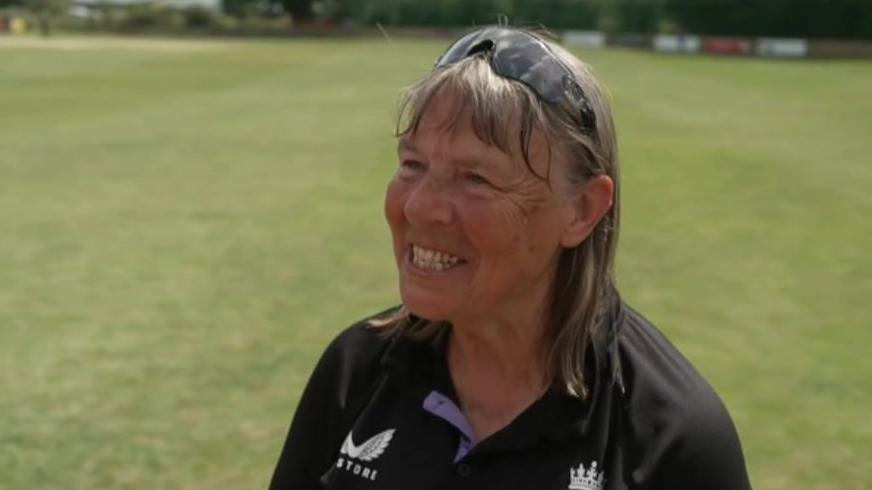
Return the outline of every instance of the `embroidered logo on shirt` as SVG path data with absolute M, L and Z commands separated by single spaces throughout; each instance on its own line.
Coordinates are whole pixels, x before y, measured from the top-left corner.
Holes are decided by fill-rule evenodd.
M 604 476 L 602 471 L 597 471 L 597 462 L 593 461 L 587 469 L 582 461 L 577 468 L 570 468 L 570 483 L 568 487 L 569 490 L 602 490 L 604 481 Z
M 340 456 L 337 461 L 336 467 L 349 472 L 362 478 L 374 481 L 377 475 L 377 470 L 368 467 L 360 464 L 351 459 L 355 459 L 364 462 L 369 462 L 375 460 L 385 452 L 395 432 L 395 429 L 390 429 L 377 434 L 358 446 L 354 444 L 351 430 L 340 448 L 340 454 L 347 457 Z

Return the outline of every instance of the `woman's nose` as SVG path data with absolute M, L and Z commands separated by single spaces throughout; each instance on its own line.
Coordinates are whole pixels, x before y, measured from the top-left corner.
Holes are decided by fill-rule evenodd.
M 428 176 L 421 180 L 408 196 L 404 206 L 404 213 L 407 220 L 413 224 L 448 224 L 452 221 L 453 207 L 449 198 L 446 182 L 439 181 Z

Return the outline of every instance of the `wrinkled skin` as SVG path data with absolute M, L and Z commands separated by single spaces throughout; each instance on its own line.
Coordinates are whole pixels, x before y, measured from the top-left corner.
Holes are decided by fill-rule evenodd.
M 537 174 L 550 176 L 551 184 L 533 174 L 522 159 L 520 149 L 508 154 L 478 139 L 474 134 L 469 116 L 462 115 L 452 127 L 443 123 L 453 112 L 451 96 L 442 95 L 425 114 L 417 131 L 401 137 L 399 144 L 399 165 L 387 188 L 385 211 L 392 235 L 403 302 L 412 313 L 433 320 L 448 320 L 455 324 L 485 321 L 515 320 L 543 310 L 560 248 L 578 245 L 586 234 L 578 230 L 580 197 L 563 186 L 566 162 L 560 159 L 558 152 L 548 152 L 542 136 L 534 133 L 531 146 L 531 163 Z M 450 254 L 461 259 L 458 265 L 438 272 L 418 268 L 411 261 L 411 245 Z

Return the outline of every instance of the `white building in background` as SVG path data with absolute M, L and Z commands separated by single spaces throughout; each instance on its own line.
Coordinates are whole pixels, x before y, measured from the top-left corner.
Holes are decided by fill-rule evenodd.
M 562 40 L 567 45 L 576 47 L 597 49 L 605 47 L 607 39 L 605 33 L 600 31 L 571 31 L 573 30 L 564 32 Z
M 138 5 L 155 4 L 181 10 L 191 8 L 200 8 L 219 13 L 222 9 L 222 4 L 221 0 L 71 0 L 71 6 L 70 13 L 76 16 L 87 17 L 93 10 L 103 6 L 116 7 L 128 7 Z

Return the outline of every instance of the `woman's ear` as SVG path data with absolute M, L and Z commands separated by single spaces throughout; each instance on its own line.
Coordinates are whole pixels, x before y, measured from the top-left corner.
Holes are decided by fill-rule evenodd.
M 570 213 L 571 219 L 567 225 L 561 238 L 561 245 L 566 248 L 572 248 L 578 246 L 588 237 L 599 222 L 613 205 L 614 189 L 614 183 L 610 177 L 605 175 L 600 175 L 592 178 L 585 183 L 581 191 L 571 196 L 567 205 L 571 207 Z

